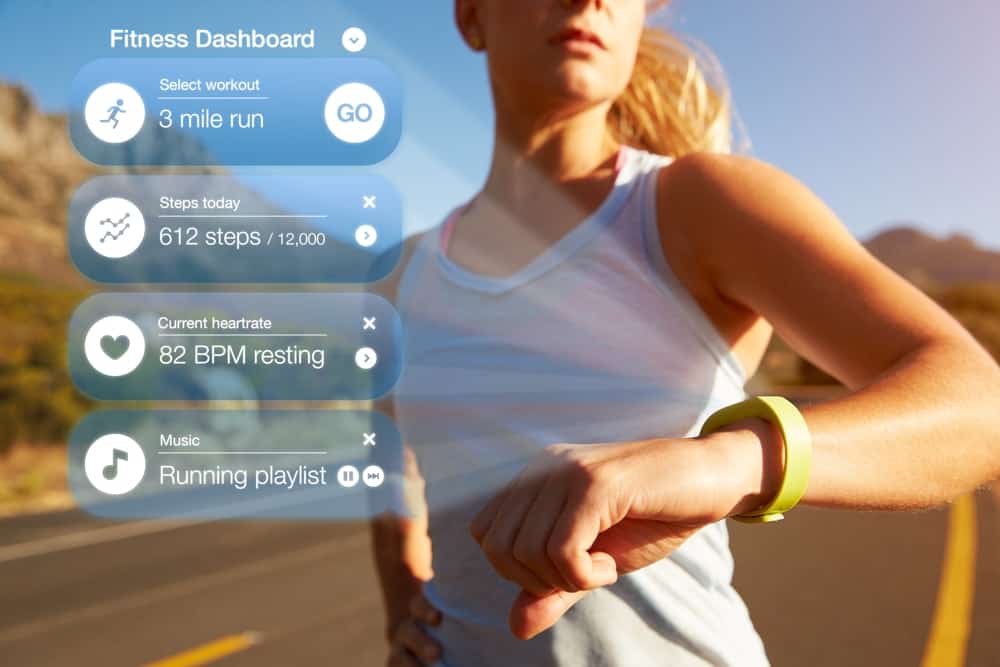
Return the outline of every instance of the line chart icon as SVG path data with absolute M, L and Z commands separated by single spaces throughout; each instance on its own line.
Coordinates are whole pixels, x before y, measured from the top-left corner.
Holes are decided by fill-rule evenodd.
M 145 235 L 145 222 L 141 211 L 129 200 L 114 197 L 102 200 L 92 207 L 86 216 L 84 228 L 86 239 L 91 248 L 99 254 L 110 259 L 119 259 L 130 255 L 139 248 Z

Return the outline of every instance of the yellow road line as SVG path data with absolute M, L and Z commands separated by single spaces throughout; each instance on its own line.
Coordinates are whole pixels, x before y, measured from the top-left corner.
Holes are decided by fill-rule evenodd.
M 975 495 L 970 494 L 957 499 L 950 508 L 948 533 L 935 608 L 930 632 L 923 656 L 922 667 L 960 667 L 965 665 L 967 644 L 971 629 L 975 581 L 977 539 Z
M 143 667 L 198 667 L 246 650 L 257 643 L 257 635 L 253 633 L 243 633 L 225 637 L 165 659 L 150 663 Z

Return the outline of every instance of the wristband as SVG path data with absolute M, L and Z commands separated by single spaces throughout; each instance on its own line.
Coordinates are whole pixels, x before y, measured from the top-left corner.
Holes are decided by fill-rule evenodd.
M 784 447 L 784 466 L 782 480 L 774 498 L 760 508 L 730 518 L 749 523 L 764 523 L 780 521 L 784 513 L 796 506 L 805 492 L 810 472 L 812 453 L 811 436 L 804 418 L 797 408 L 788 400 L 779 396 L 757 396 L 723 408 L 711 414 L 702 426 L 700 436 L 706 435 L 726 425 L 748 418 L 758 417 L 766 420 L 777 426 L 782 438 Z

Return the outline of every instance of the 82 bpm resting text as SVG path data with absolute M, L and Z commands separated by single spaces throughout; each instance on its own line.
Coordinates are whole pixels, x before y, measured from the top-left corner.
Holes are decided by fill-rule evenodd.
M 295 345 L 279 348 L 253 348 L 247 345 L 207 344 L 191 345 L 161 345 L 159 352 L 159 362 L 165 366 L 171 365 L 180 366 L 191 364 L 198 366 L 308 366 L 316 370 L 321 370 L 325 367 L 326 351 L 321 348 L 306 348 Z

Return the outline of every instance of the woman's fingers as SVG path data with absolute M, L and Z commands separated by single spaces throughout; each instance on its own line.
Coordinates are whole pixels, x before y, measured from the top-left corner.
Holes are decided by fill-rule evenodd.
M 411 653 L 401 646 L 397 646 L 392 649 L 387 663 L 388 667 L 424 667 Z
M 592 487 L 574 484 L 572 477 L 561 475 L 550 464 L 524 472 L 487 504 L 470 525 L 470 531 L 499 575 L 518 584 L 527 592 L 539 597 L 556 590 L 571 592 L 596 588 L 614 583 L 618 575 L 615 561 L 608 554 L 593 554 L 589 551 L 600 532 L 603 513 Z
M 418 664 L 433 664 L 440 656 L 440 648 L 437 643 L 426 634 L 414 620 L 410 619 L 401 624 L 398 629 L 394 641 L 394 648 L 403 650 L 394 650 L 394 654 L 398 653 L 402 654 L 409 653 L 411 657 L 416 659 Z
M 470 533 L 477 542 L 481 543 L 496 517 L 499 510 L 506 499 L 510 484 L 490 499 L 472 520 L 469 527 Z
M 413 617 L 422 623 L 432 626 L 438 626 L 441 622 L 441 612 L 430 604 L 430 603 L 423 595 L 418 593 L 411 598 L 410 607 L 410 612 Z
M 530 639 L 552 626 L 575 604 L 590 591 L 581 591 L 572 593 L 563 591 L 557 591 L 541 597 L 522 592 L 516 599 L 511 609 L 509 617 L 509 625 L 513 634 L 520 639 Z
M 565 506 L 565 495 L 560 493 L 555 499 L 544 493 L 540 493 L 535 499 L 519 529 L 513 545 L 513 555 L 516 560 L 529 569 L 539 578 L 553 589 L 557 589 L 574 592 L 578 589 L 561 574 L 552 561 L 548 552 L 549 539 L 555 522 Z
M 523 489 L 526 481 L 538 482 L 543 480 L 551 467 L 551 462 L 539 463 L 537 461 L 535 465 L 530 465 L 495 494 L 483 507 L 472 520 L 469 528 L 472 535 L 477 542 L 482 542 L 483 538 L 497 517 L 500 509 L 505 503 L 510 495 L 517 489 Z
M 617 580 L 618 573 L 614 559 L 606 553 L 593 553 L 589 551 L 600 533 L 600 510 L 589 501 L 585 492 L 579 492 L 569 497 L 549 536 L 546 551 L 552 563 L 566 581 L 577 590 L 588 590 L 612 584 Z
M 556 587 L 547 583 L 527 567 L 518 561 L 514 554 L 514 543 L 528 512 L 541 490 L 540 480 L 526 480 L 520 477 L 513 484 L 505 495 L 505 499 L 497 511 L 490 526 L 481 539 L 480 546 L 494 568 L 500 576 L 513 582 L 535 595 L 542 595 L 551 591 Z

